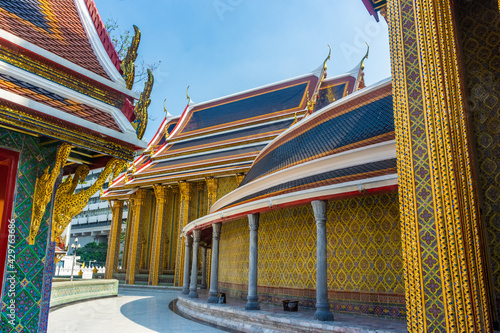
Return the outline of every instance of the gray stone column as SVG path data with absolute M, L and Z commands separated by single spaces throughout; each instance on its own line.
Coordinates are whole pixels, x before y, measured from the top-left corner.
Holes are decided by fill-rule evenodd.
M 210 283 L 210 287 L 209 294 L 208 303 L 218 303 L 218 277 L 219 255 L 219 243 L 221 231 L 221 223 L 212 224 L 213 233 L 212 246 L 211 268 Z
M 206 275 L 207 263 L 207 250 L 206 246 L 201 248 L 202 252 L 202 277 L 201 282 L 200 289 L 207 289 Z
M 259 213 L 255 214 L 249 214 L 248 217 L 249 221 L 250 237 L 249 260 L 249 270 L 248 293 L 247 302 L 245 308 L 247 310 L 261 310 L 258 301 L 257 289 L 258 269 L 258 237 L 259 217 Z
M 190 236 L 185 235 L 185 245 L 184 276 L 182 294 L 188 295 L 189 293 L 189 271 L 190 253 L 192 246 L 193 238 Z
M 188 297 L 191 298 L 198 298 L 197 287 L 197 275 L 198 252 L 201 233 L 201 230 L 193 230 L 193 236 L 194 240 L 193 245 L 193 259 L 192 264 L 191 277 L 189 293 Z
M 327 249 L 326 226 L 326 219 L 327 201 L 312 201 L 311 203 L 313 208 L 317 229 L 317 272 L 316 295 L 316 310 L 314 316 L 315 320 L 326 321 L 333 321 L 333 315 L 329 310 L 327 279 Z

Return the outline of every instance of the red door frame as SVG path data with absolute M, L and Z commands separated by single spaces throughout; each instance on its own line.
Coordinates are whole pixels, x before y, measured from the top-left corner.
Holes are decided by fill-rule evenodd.
M 17 181 L 17 173 L 19 157 L 19 153 L 11 150 L 0 148 L 0 161 L 7 161 L 7 170 L 6 177 L 5 194 L 3 212 L 1 219 L 0 236 L 0 282 L 2 285 L 5 271 L 6 257 L 8 245 L 9 227 L 8 229 L 9 221 L 12 216 L 12 212 L 14 201 L 15 190 Z

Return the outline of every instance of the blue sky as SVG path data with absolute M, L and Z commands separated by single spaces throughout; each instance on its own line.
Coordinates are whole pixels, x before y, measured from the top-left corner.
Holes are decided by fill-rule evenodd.
M 201 102 L 308 73 L 320 66 L 328 52 L 327 44 L 332 45 L 332 57 L 328 64 L 328 76 L 344 73 L 357 65 L 366 51 L 364 41 L 370 43 L 370 56 L 366 62 L 365 79 L 368 85 L 390 76 L 390 64 L 387 25 L 383 18 L 378 24 L 367 12 L 361 0 L 349 1 L 329 0 L 155 0 L 94 0 L 104 22 L 109 18 L 116 20 L 121 28 L 132 30 L 132 24 L 138 25 L 142 33 L 139 55 L 148 63 L 161 60 L 161 65 L 155 73 L 155 81 L 149 109 L 150 119 L 144 139 L 150 141 L 164 117 L 163 106 L 164 98 L 169 112 L 174 115 L 180 115 L 186 106 L 186 87 L 190 85 L 189 93 L 194 102 Z

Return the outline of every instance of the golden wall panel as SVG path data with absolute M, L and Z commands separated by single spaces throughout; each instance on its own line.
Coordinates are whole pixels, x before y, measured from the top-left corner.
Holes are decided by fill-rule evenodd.
M 329 202 L 327 226 L 328 248 L 328 291 L 404 294 L 403 267 L 401 252 L 401 237 L 399 221 L 398 194 L 394 192 L 346 199 Z M 301 289 L 316 289 L 316 227 L 311 205 L 303 205 L 261 214 L 259 230 L 259 248 L 258 285 L 265 287 L 277 287 Z M 246 284 L 248 277 L 248 253 L 249 239 L 248 222 L 246 218 L 235 222 L 228 222 L 222 226 L 220 253 L 220 281 L 233 284 Z
M 311 289 L 315 288 L 316 282 L 316 272 L 315 268 L 316 258 L 316 228 L 311 205 L 304 205 L 265 213 L 260 215 L 259 238 L 259 253 L 258 282 L 259 286 Z
M 222 225 L 219 253 L 219 281 L 222 282 L 248 284 L 249 241 L 248 221 L 245 217 L 244 219 L 229 222 Z
M 218 200 L 224 196 L 238 187 L 238 184 L 235 176 L 232 176 L 228 177 L 218 178 L 217 196 L 217 200 Z
M 329 267 L 328 276 L 328 286 L 330 290 L 393 293 L 404 294 L 403 267 L 401 248 L 401 236 L 399 218 L 398 194 L 394 192 L 370 196 L 357 197 L 329 202 L 327 226 L 328 250 L 327 254 Z

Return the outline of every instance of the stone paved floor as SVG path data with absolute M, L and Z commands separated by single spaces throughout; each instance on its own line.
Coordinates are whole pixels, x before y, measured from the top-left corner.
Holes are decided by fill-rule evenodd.
M 214 328 L 197 323 L 184 318 L 172 312 L 168 307 L 169 303 L 178 297 L 179 290 L 138 290 L 119 291 L 118 297 L 89 301 L 67 306 L 50 312 L 48 324 L 48 333 L 72 333 L 85 332 L 108 333 L 122 333 L 163 332 L 185 332 L 202 333 L 223 332 Z
M 158 332 L 198 332 L 209 333 L 222 331 L 215 328 L 188 320 L 172 312 L 168 307 L 171 301 L 178 298 L 180 290 L 173 290 L 133 286 L 119 287 L 119 296 L 105 299 L 89 301 L 67 306 L 50 312 L 48 326 L 48 333 L 62 333 L 95 332 L 99 333 Z M 383 319 L 365 316 L 350 315 L 335 313 L 335 325 L 362 328 L 376 331 L 382 329 L 397 332 L 406 332 L 406 320 L 397 320 Z M 298 312 L 283 312 L 282 307 L 266 304 L 261 304 L 261 312 L 271 313 L 273 316 L 284 317 L 291 319 L 313 320 L 314 311 L 300 308 Z M 228 304 L 219 305 L 225 307 L 233 307 L 237 309 L 244 309 L 245 304 L 244 300 L 228 299 Z M 205 303 L 207 298 L 206 291 L 199 291 L 200 297 L 197 301 Z

